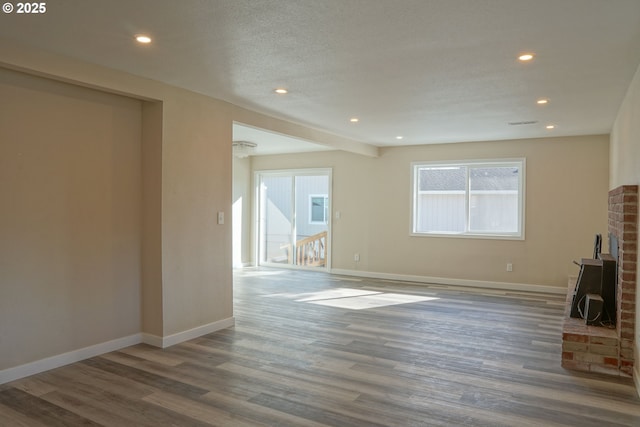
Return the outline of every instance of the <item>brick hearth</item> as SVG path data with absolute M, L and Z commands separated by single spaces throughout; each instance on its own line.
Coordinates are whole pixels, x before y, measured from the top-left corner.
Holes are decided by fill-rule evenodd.
M 633 346 L 635 331 L 636 272 L 638 255 L 638 185 L 619 187 L 609 192 L 609 209 L 608 232 L 618 239 L 618 254 L 616 302 L 617 308 L 615 329 L 586 325 L 583 319 L 569 318 L 571 298 L 575 285 L 575 281 L 569 285 L 568 302 L 563 330 L 563 341 L 562 364 L 564 368 L 618 375 L 631 376 L 633 372 L 634 360 Z M 611 253 L 615 252 L 615 248 L 610 248 Z

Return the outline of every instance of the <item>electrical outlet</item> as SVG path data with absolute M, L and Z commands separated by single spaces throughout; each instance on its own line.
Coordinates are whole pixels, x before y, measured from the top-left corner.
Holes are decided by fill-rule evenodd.
M 507 263 L 506 267 L 506 271 L 508 272 L 512 272 L 513 271 L 513 267 L 512 263 Z
M 355 253 L 354 256 L 354 260 L 355 262 L 359 262 L 360 261 L 360 257 L 359 253 Z

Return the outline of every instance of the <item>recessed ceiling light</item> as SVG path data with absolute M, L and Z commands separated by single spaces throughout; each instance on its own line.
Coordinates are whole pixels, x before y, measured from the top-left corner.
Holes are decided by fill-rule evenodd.
M 151 43 L 152 39 L 148 36 L 144 35 L 137 35 L 136 37 L 136 41 L 143 44 L 147 44 Z
M 541 98 L 541 99 L 536 100 L 537 104 L 542 105 L 546 104 L 550 101 L 549 100 L 545 98 Z
M 398 140 L 402 140 L 403 138 L 403 136 L 396 136 L 395 138 Z
M 357 117 L 352 117 L 351 119 L 350 117 L 350 121 L 351 123 L 355 123 L 359 122 L 359 119 Z
M 283 88 L 278 88 L 274 90 L 275 93 L 280 94 L 287 94 L 288 92 L 288 90 Z
M 528 53 L 524 54 L 521 54 L 518 58 L 519 60 L 524 62 L 532 60 L 534 56 L 532 53 Z
M 555 125 L 548 125 L 547 124 L 546 129 L 554 129 L 555 127 Z

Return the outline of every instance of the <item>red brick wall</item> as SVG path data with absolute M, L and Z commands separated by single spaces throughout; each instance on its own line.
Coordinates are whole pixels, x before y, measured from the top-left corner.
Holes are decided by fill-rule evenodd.
M 632 375 L 634 362 L 633 351 L 633 345 L 635 333 L 636 283 L 638 252 L 638 185 L 628 186 L 624 185 L 609 192 L 609 208 L 608 231 L 617 237 L 619 261 L 618 268 L 617 309 L 617 328 L 620 345 L 620 371 L 626 374 Z

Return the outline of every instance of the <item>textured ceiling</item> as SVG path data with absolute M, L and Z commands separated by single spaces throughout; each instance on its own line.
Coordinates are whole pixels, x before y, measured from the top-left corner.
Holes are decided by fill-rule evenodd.
M 181 0 L 60 0 L 47 2 L 47 13 L 38 16 L 0 14 L 0 37 L 182 87 L 254 110 L 362 142 L 380 146 L 608 133 L 630 82 L 640 62 L 640 0 Z M 148 33 L 154 40 L 150 46 L 140 46 L 132 40 L 137 33 Z M 518 63 L 517 54 L 532 50 L 536 55 L 531 64 Z M 288 87 L 290 94 L 283 96 L 272 93 L 276 87 Z M 535 105 L 540 96 L 551 99 L 547 106 Z M 361 120 L 355 125 L 348 121 L 353 115 Z M 544 128 L 550 123 L 557 125 L 553 131 Z M 510 122 L 536 122 L 514 126 Z

